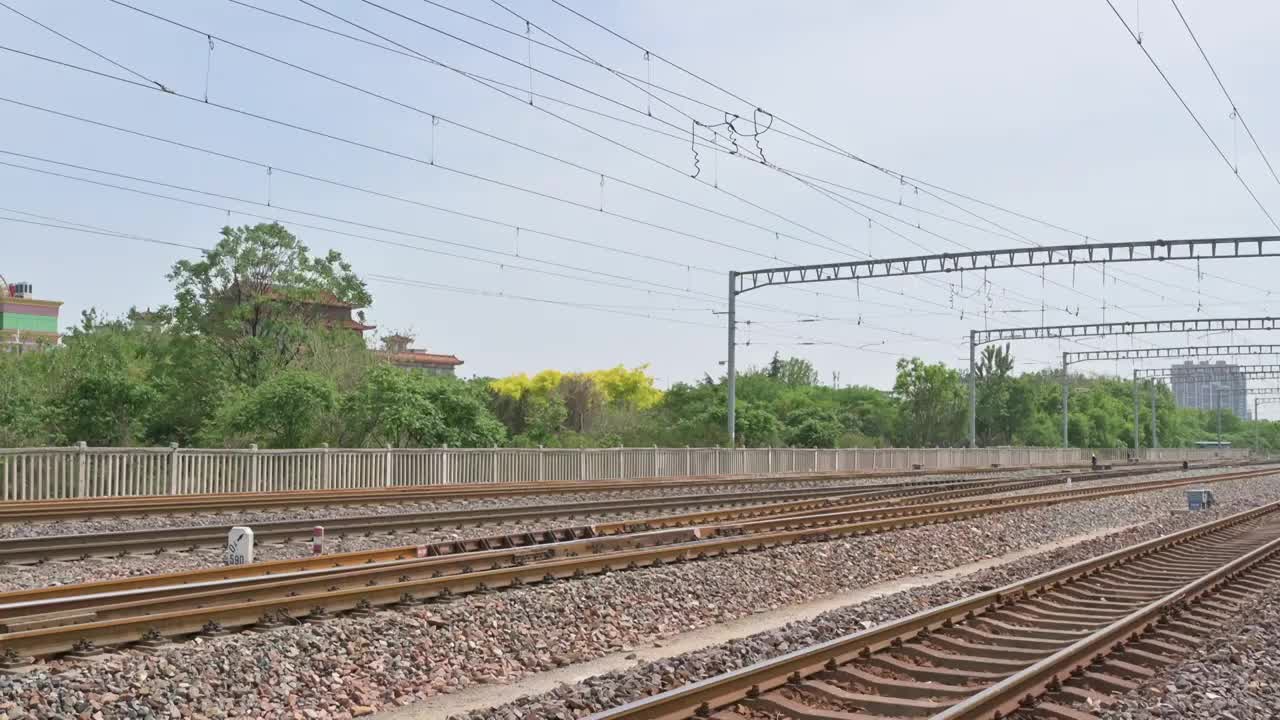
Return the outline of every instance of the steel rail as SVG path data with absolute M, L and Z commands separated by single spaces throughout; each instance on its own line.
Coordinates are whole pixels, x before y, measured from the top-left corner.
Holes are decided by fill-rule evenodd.
M 137 576 L 78 584 L 12 591 L 0 593 L 0 606 L 85 594 L 124 593 L 148 588 L 185 586 L 259 576 L 281 576 L 286 574 L 375 564 L 417 558 L 449 556 L 477 557 L 474 553 L 504 550 L 513 551 L 523 548 L 594 538 L 593 546 L 607 539 L 631 535 L 657 536 L 654 531 L 784 512 L 832 508 L 845 502 L 864 502 L 856 499 L 838 498 L 794 503 L 786 503 L 706 511 L 656 517 L 634 522 L 597 524 L 467 539 L 328 554 L 247 564 Z M 885 501 L 891 503 L 924 503 L 949 497 L 1001 492 L 1062 481 L 1060 477 L 1015 482 L 1016 488 L 1005 485 L 937 492 Z M 1087 479 L 1100 479 L 1112 473 L 1100 473 Z M 487 557 L 502 557 L 497 553 Z
M 366 611 L 374 606 L 452 597 L 458 594 L 620 569 L 655 565 L 783 545 L 951 521 L 1028 507 L 1041 507 L 1066 500 L 1060 498 L 987 508 L 980 508 L 826 527 L 818 531 L 803 529 L 699 539 L 673 544 L 584 555 L 573 555 L 436 577 L 429 562 L 408 561 L 393 568 L 355 569 L 336 578 L 299 577 L 260 584 L 250 588 L 230 588 L 225 592 L 212 591 L 70 610 L 60 617 L 46 616 L 52 627 L 31 627 L 0 635 L 0 651 L 13 655 L 48 656 L 91 644 L 116 644 L 218 631 L 224 628 L 270 624 L 280 620 L 321 619 L 344 610 Z M 1150 489 L 1225 478 L 1274 474 L 1274 468 L 1191 480 L 1152 482 Z
M 939 487 L 986 488 L 1034 483 L 1038 478 L 1022 480 L 991 479 L 842 486 L 716 494 L 703 494 L 562 504 L 544 504 L 513 507 L 380 514 L 253 523 L 256 541 L 286 542 L 310 538 L 315 526 L 324 525 L 327 536 L 425 531 L 435 529 L 487 526 L 518 522 L 621 513 L 635 513 L 697 507 L 738 507 L 799 499 L 807 500 L 791 509 L 821 507 L 822 498 L 841 502 L 876 501 L 887 498 L 925 495 Z M 207 525 L 63 535 L 48 535 L 0 539 L 0 561 L 16 564 L 56 560 L 71 560 L 97 556 L 117 556 L 131 552 L 178 550 L 223 546 L 230 525 Z M 1164 471 L 1150 468 L 1127 470 L 1130 475 Z M 730 516 L 750 516 L 748 510 Z
M 1048 692 L 1060 690 L 1062 684 L 1083 673 L 1101 658 L 1124 648 L 1126 643 L 1154 633 L 1158 624 L 1168 624 L 1171 615 L 1210 593 L 1221 589 L 1225 583 L 1274 558 L 1280 551 L 1280 536 L 1264 545 L 1150 603 L 975 695 L 933 716 L 932 720 L 995 720 L 1035 703 L 1027 701 Z
M 634 535 L 657 536 L 653 531 L 785 512 L 827 509 L 843 503 L 875 502 L 859 497 L 850 497 L 764 505 L 662 516 L 631 522 L 606 523 L 496 536 L 320 555 L 308 557 L 123 578 L 86 583 L 0 593 L 0 606 L 84 594 L 120 593 L 163 586 L 182 586 L 263 575 L 279 576 L 283 574 L 442 556 L 480 557 L 473 553 L 517 549 L 593 538 L 592 545 L 617 536 Z M 1002 492 L 1064 481 L 1059 475 L 973 488 L 941 491 L 885 501 L 889 503 L 921 504 L 949 498 Z M 1094 480 L 1129 474 L 1119 471 L 1097 473 L 1085 479 Z M 502 557 L 501 553 L 491 553 L 487 558 Z
M 711 717 L 716 709 L 728 707 L 825 671 L 834 671 L 840 666 L 872 655 L 919 637 L 928 637 L 985 613 L 997 611 L 1015 601 L 1035 597 L 1083 579 L 1102 577 L 1105 572 L 1126 568 L 1131 562 L 1157 557 L 1157 553 L 1185 545 L 1230 528 L 1235 528 L 1280 511 L 1278 501 L 1060 568 L 861 631 L 772 658 L 741 669 L 699 681 L 589 716 L 586 720 L 684 720 L 691 717 Z M 821 717 L 817 711 L 809 717 Z M 920 712 L 921 717 L 933 713 Z

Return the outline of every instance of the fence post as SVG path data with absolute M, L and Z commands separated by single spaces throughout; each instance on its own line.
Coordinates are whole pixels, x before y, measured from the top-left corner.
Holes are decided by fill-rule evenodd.
M 255 442 L 249 446 L 250 452 L 250 485 L 251 491 L 256 492 L 260 491 L 259 459 L 258 446 Z
M 546 479 L 545 466 L 545 449 L 543 445 L 538 445 L 538 472 L 537 481 L 542 481 Z
M 169 446 L 170 450 L 169 455 L 169 495 L 178 495 L 178 480 L 179 476 L 178 469 L 178 456 L 179 444 L 176 442 L 171 442 Z
M 619 479 L 626 479 L 626 457 L 625 450 L 621 444 L 617 448 L 619 460 Z
M 690 446 L 686 445 L 685 462 L 685 476 L 687 477 L 691 476 L 691 460 L 692 452 Z
M 813 461 L 812 468 L 813 472 L 817 472 L 819 469 L 819 450 L 815 447 L 813 450 Z
M 498 448 L 495 444 L 492 450 L 492 478 L 491 476 L 492 483 L 497 484 L 499 481 L 499 457 Z
M 384 471 L 384 487 L 392 487 L 392 447 L 390 443 L 385 444 L 385 450 L 384 454 L 385 458 Z
M 328 442 L 321 443 L 322 475 L 322 487 L 325 489 L 332 489 L 332 475 L 331 464 L 330 447 Z
M 585 481 L 587 479 L 586 474 L 586 448 L 579 448 L 579 480 Z
M 653 463 L 651 476 L 655 477 L 659 477 L 659 453 L 658 446 L 654 443 L 653 450 Z
M 442 448 L 442 480 L 443 484 L 450 484 L 450 455 L 448 443 L 443 443 Z
M 87 445 L 85 441 L 78 441 L 75 446 L 76 447 L 77 467 L 77 497 L 87 497 L 86 454 Z
M 715 447 L 715 475 L 720 475 L 720 468 L 721 464 L 720 459 L 720 446 L 718 443 Z
M 767 470 L 771 475 L 774 471 L 774 452 L 771 446 L 768 448 L 767 459 Z

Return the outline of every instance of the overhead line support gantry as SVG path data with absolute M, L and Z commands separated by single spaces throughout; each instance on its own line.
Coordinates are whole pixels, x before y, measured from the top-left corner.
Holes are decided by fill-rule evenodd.
M 1086 243 L 963 252 L 789 266 L 729 272 L 727 374 L 727 423 L 730 446 L 736 446 L 736 297 L 743 293 L 769 286 L 852 280 L 856 281 L 901 276 L 1055 266 L 1072 266 L 1085 264 L 1265 257 L 1280 256 L 1280 236 L 1145 241 L 1118 243 Z M 970 425 L 970 446 L 977 445 L 972 419 Z M 972 385 L 973 344 L 971 335 L 970 352 L 970 381 Z M 974 399 L 971 392 L 971 417 L 974 410 Z

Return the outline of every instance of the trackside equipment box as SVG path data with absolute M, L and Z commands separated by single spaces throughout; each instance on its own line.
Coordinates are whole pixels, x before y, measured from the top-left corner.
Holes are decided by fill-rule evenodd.
M 1189 511 L 1197 511 L 1211 508 L 1215 503 L 1213 491 L 1206 489 L 1185 490 Z

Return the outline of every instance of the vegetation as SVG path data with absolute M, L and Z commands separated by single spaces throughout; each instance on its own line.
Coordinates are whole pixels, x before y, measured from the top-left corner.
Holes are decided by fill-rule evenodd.
M 223 228 L 217 245 L 199 260 L 178 262 L 169 275 L 176 296 L 172 306 L 109 320 L 90 309 L 64 337 L 64 346 L 44 353 L 0 354 L 0 446 L 66 445 L 82 440 L 96 446 L 163 445 L 288 448 L 327 444 L 346 447 L 635 446 L 725 445 L 725 383 L 710 376 L 660 392 L 646 366 L 579 372 L 546 371 L 500 378 L 435 377 L 396 368 L 368 349 L 359 335 L 316 312 L 317 304 L 365 306 L 373 301 L 361 280 L 337 251 L 317 256 L 279 224 Z M 910 357 L 899 360 L 893 390 L 821 385 L 818 372 L 808 360 L 775 356 L 765 367 L 748 369 L 738 377 L 737 443 L 749 446 L 843 447 L 960 446 L 967 438 L 967 378 L 956 369 Z M 1019 373 L 1008 345 L 984 347 L 974 378 L 978 388 L 977 429 L 980 445 L 1057 445 L 1061 442 L 1061 385 L 1052 372 Z M 1109 378 L 1072 376 L 1068 426 L 1071 445 L 1105 448 L 1133 447 L 1133 383 Z M 1167 387 L 1157 390 L 1158 436 L 1163 447 L 1217 438 L 1217 414 L 1177 408 Z M 1247 421 L 1222 413 L 1222 438 L 1237 445 L 1280 449 L 1280 423 Z M 1144 387 L 1139 418 L 1142 447 L 1151 447 L 1150 399 Z

